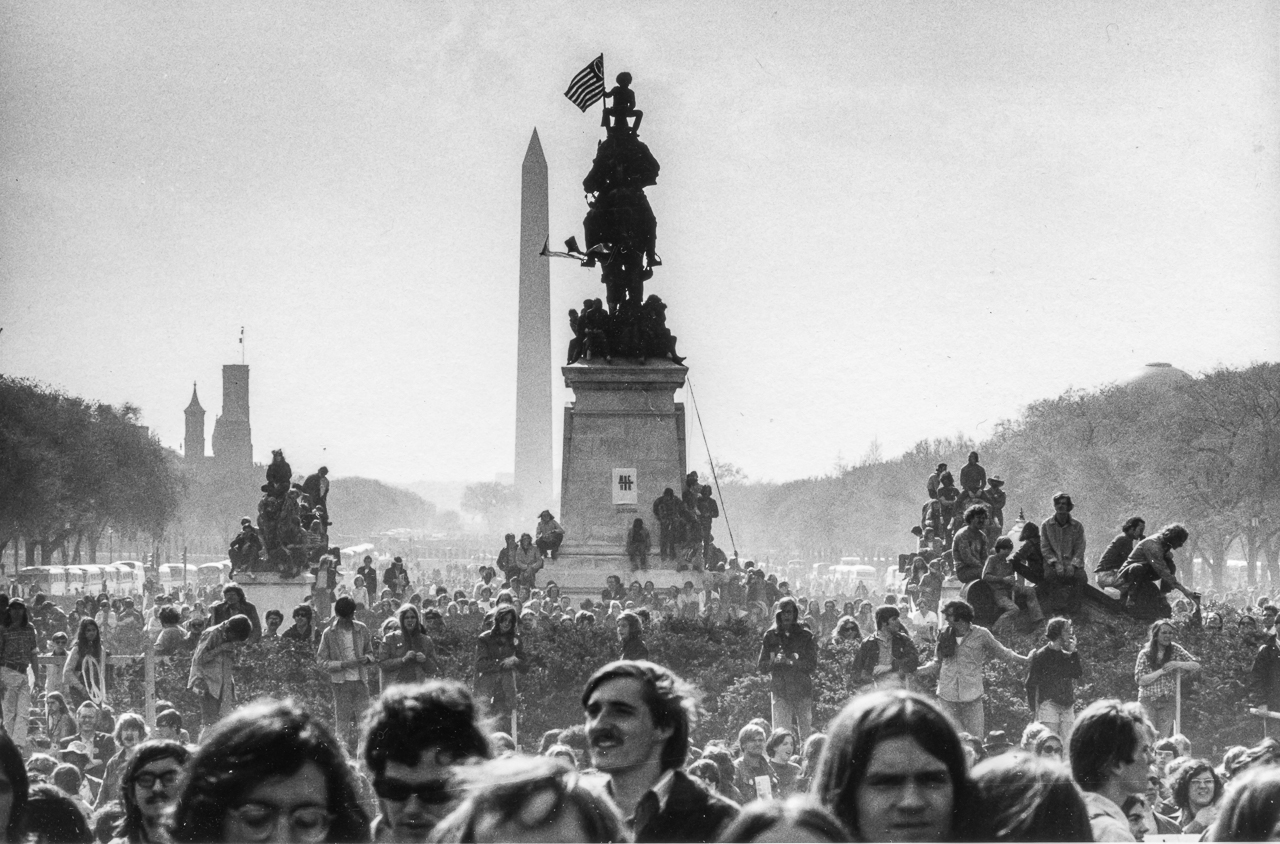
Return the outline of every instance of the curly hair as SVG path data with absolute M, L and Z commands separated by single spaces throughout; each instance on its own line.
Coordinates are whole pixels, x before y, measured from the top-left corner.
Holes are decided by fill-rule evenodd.
M 453 760 L 491 758 L 490 744 L 481 726 L 483 719 L 479 706 L 465 685 L 454 680 L 433 680 L 418 684 L 400 684 L 389 687 L 366 712 L 362 726 L 363 741 L 359 753 L 375 779 L 382 775 L 388 762 L 397 762 L 409 766 L 418 764 L 422 752 L 432 749 Z
M 1193 758 L 1182 762 L 1178 767 L 1171 782 L 1171 790 L 1173 801 L 1179 808 L 1189 812 L 1193 812 L 1190 801 L 1190 793 L 1191 781 L 1194 777 L 1206 771 L 1211 775 L 1214 783 L 1214 789 L 1211 803 L 1216 803 L 1222 795 L 1223 789 L 1223 784 L 1212 764 L 1207 760 L 1200 758 Z
M 327 728 L 292 700 L 278 701 L 264 700 L 245 706 L 213 726 L 187 766 L 187 776 L 178 799 L 172 823 L 172 838 L 178 842 L 218 842 L 223 840 L 223 824 L 228 812 L 256 786 L 269 778 L 295 776 L 308 762 L 318 765 L 326 781 L 329 811 L 335 816 L 326 840 L 337 842 L 359 842 L 368 840 L 368 818 L 361 806 L 352 772 L 347 764 L 340 745 Z

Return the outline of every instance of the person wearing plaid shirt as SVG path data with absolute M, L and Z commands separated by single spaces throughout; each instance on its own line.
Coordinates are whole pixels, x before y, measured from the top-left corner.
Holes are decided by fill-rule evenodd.
M 1202 668 L 1187 651 L 1173 641 L 1176 631 L 1171 621 L 1159 620 L 1152 624 L 1147 645 L 1138 653 L 1135 669 L 1135 678 L 1139 687 L 1138 702 L 1143 706 L 1156 729 L 1157 738 L 1173 733 L 1176 706 L 1177 677 L 1179 672 L 1189 675 L 1197 675 Z
M 0 629 L 0 689 L 3 693 L 3 724 L 5 731 L 19 749 L 25 750 L 27 742 L 28 714 L 31 697 L 31 689 L 28 680 L 28 669 L 35 660 L 38 649 L 36 631 L 28 619 L 24 602 L 19 599 L 13 599 L 8 606 L 10 625 Z

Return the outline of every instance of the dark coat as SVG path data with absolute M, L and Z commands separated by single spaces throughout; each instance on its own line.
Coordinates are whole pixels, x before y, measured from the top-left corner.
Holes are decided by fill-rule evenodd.
M 717 840 L 720 832 L 739 814 L 739 807 L 725 798 L 708 792 L 693 783 L 683 771 L 676 770 L 665 809 L 644 819 L 638 818 L 635 833 L 635 842 L 712 842 Z
M 1252 672 L 1259 694 L 1269 710 L 1280 710 L 1280 646 L 1277 642 L 1276 635 L 1271 635 L 1259 649 L 1252 664 Z
M 237 609 L 233 612 L 229 604 L 225 600 L 214 603 L 209 609 L 211 618 L 208 626 L 211 627 L 226 621 L 235 614 L 244 615 L 250 620 L 252 628 L 248 643 L 256 642 L 262 635 L 261 623 L 256 606 L 246 600 L 242 600 Z
M 871 635 L 861 643 L 852 668 L 856 682 L 860 684 L 872 683 L 874 677 L 874 670 L 879 663 L 881 641 L 875 635 Z M 895 671 L 912 674 L 919 668 L 919 653 L 908 635 L 895 633 L 893 636 L 891 664 Z
M 795 612 L 797 608 L 793 599 L 787 598 L 780 602 L 774 625 L 765 632 L 758 660 L 758 667 L 761 672 L 771 672 L 771 693 L 788 700 L 810 698 L 813 694 L 812 674 L 816 669 L 817 655 L 813 633 L 800 625 L 798 617 L 785 634 L 781 631 L 777 619 L 784 607 L 789 607 Z M 773 655 L 780 654 L 796 654 L 798 658 L 795 664 L 776 664 L 772 662 Z

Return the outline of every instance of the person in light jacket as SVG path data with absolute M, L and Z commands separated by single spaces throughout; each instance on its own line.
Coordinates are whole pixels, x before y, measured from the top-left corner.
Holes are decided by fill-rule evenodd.
M 353 618 L 356 607 L 355 601 L 348 596 L 343 596 L 334 603 L 335 622 L 321 634 L 317 657 L 318 666 L 328 672 L 334 699 L 334 726 L 337 739 L 353 753 L 354 739 L 358 732 L 358 721 L 369 704 L 367 667 L 375 663 L 371 633 L 366 626 Z

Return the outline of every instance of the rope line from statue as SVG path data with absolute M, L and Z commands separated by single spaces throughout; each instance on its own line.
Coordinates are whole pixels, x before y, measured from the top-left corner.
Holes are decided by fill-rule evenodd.
M 686 382 L 688 386 L 690 397 L 694 407 L 696 417 L 707 454 L 717 493 L 720 499 L 720 507 L 730 539 L 734 555 L 737 556 L 736 542 L 734 539 L 723 495 L 719 486 L 715 462 L 710 450 L 694 392 L 691 377 L 686 375 Z

